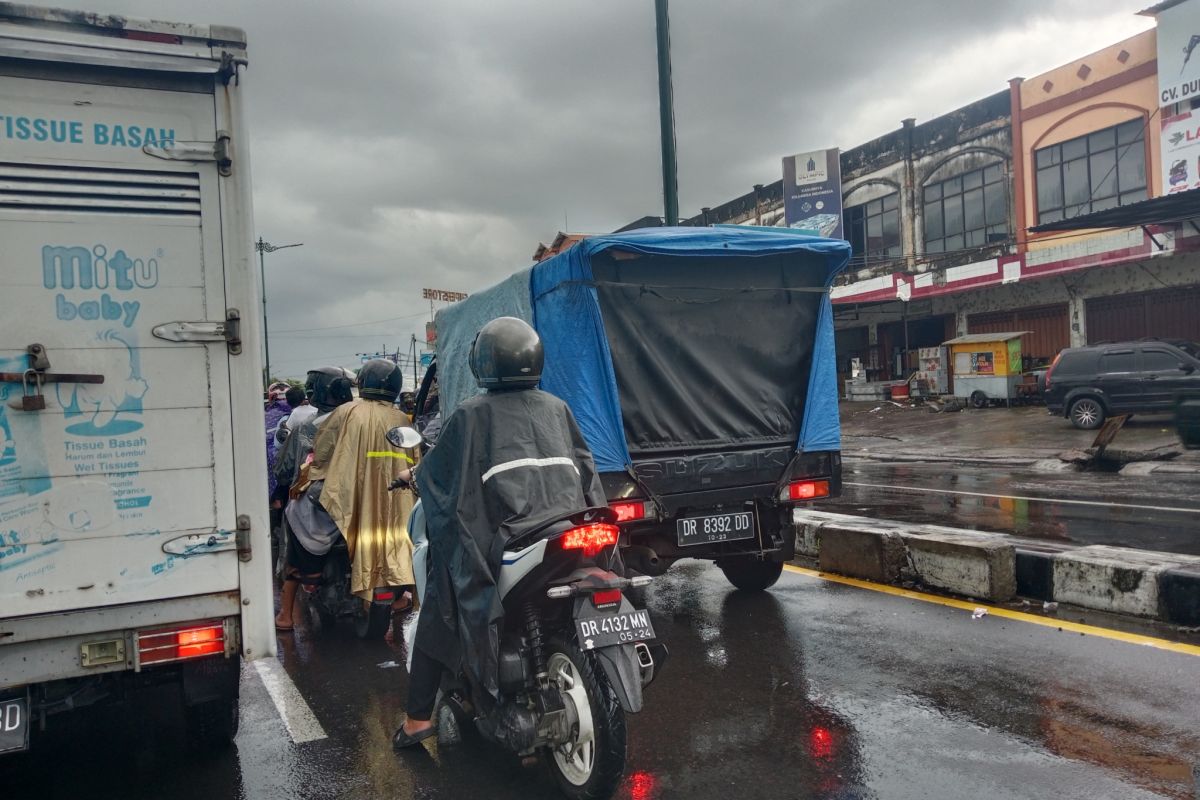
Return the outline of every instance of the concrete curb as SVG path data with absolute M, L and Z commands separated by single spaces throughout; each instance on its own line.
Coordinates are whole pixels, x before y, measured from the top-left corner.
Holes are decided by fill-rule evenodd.
M 1006 535 L 884 520 L 796 508 L 797 553 L 817 559 L 820 570 L 890 584 L 913 582 L 959 595 L 1005 603 L 1016 595 L 1186 625 L 1200 625 L 1200 557 L 1105 546 L 1073 547 L 1020 539 Z

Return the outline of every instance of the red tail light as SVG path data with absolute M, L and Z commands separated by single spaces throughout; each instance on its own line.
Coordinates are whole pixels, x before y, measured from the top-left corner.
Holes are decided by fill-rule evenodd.
M 224 624 L 219 620 L 189 623 L 170 627 L 136 632 L 138 666 L 172 662 L 201 657 L 224 654 L 226 649 Z
M 394 591 L 389 588 L 379 588 L 374 591 L 374 600 L 378 602 L 389 601 L 393 601 L 395 597 Z
M 635 521 L 647 518 L 646 507 L 645 501 L 622 501 L 609 504 L 610 508 L 617 516 L 617 522 L 621 523 Z
M 781 500 L 793 502 L 810 500 L 830 496 L 829 480 L 802 480 L 789 483 L 785 491 L 781 493 Z
M 1061 358 L 1061 350 L 1055 357 L 1050 366 L 1047 370 L 1043 378 L 1043 390 L 1049 390 L 1051 386 L 1051 374 Z
M 620 603 L 622 599 L 622 592 L 618 589 L 597 592 L 594 592 L 591 597 L 594 607 L 598 609 L 616 605 Z
M 587 557 L 595 556 L 603 549 L 617 544 L 619 537 L 619 529 L 616 525 L 604 523 L 595 523 L 567 531 L 561 538 L 561 546 L 567 550 L 581 549 Z

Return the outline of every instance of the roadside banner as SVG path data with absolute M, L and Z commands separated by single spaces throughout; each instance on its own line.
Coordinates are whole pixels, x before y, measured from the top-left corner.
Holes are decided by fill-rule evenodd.
M 785 223 L 789 228 L 807 231 L 819 236 L 841 239 L 843 235 L 840 159 L 840 149 L 833 148 L 794 155 L 783 158 L 783 176 Z
M 1200 112 L 1189 110 L 1173 116 L 1163 118 L 1161 122 L 1161 165 L 1163 194 L 1172 194 L 1200 188 Z
M 1159 106 L 1166 106 L 1200 96 L 1200 0 L 1185 0 L 1156 13 L 1158 58 L 1157 67 L 1160 97 Z

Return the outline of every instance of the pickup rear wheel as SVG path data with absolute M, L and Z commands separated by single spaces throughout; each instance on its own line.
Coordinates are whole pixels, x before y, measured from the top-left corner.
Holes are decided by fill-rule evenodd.
M 762 591 L 772 586 L 777 582 L 783 571 L 783 563 L 758 559 L 753 557 L 736 558 L 716 562 L 729 581 L 739 590 L 750 592 Z
M 1104 407 L 1097 399 L 1090 397 L 1084 397 L 1076 400 L 1072 403 L 1068 416 L 1076 428 L 1090 430 L 1098 428 L 1104 421 L 1106 415 Z

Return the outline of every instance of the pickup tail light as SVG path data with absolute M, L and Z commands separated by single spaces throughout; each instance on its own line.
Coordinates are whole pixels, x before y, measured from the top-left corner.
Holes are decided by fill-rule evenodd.
M 395 598 L 394 590 L 390 588 L 376 588 L 374 592 L 373 598 L 375 602 L 392 602 Z
M 639 501 L 622 501 L 611 503 L 609 507 L 616 514 L 618 523 L 623 523 L 646 519 L 648 516 L 645 501 L 637 500 Z
M 621 603 L 622 597 L 622 592 L 618 589 L 611 589 L 592 593 L 591 598 L 593 606 L 598 609 L 615 606 Z
M 571 529 L 562 535 L 561 542 L 562 548 L 566 550 L 583 550 L 585 557 L 592 557 L 598 554 L 604 549 L 617 544 L 619 537 L 619 529 L 615 524 L 601 523 L 595 523 Z
M 225 625 L 220 619 L 202 622 L 193 622 L 162 628 L 138 631 L 136 637 L 137 663 L 139 667 L 217 655 L 224 655 L 226 651 Z
M 789 502 L 801 502 L 830 496 L 829 480 L 800 480 L 790 482 L 781 493 L 780 501 Z

